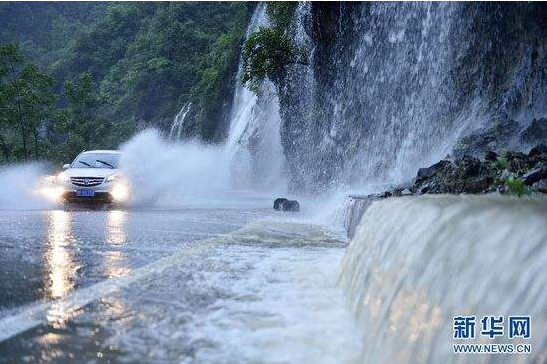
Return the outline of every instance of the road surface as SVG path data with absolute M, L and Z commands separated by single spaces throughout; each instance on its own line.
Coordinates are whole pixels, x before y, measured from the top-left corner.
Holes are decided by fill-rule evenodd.
M 298 215 L 274 212 L 265 204 L 246 207 L 186 207 L 166 209 L 134 210 L 99 209 L 0 210 L 0 363 L 174 363 L 349 363 L 359 352 L 357 329 L 342 292 L 336 286 L 340 260 L 344 253 L 346 242 L 327 228 L 310 223 Z

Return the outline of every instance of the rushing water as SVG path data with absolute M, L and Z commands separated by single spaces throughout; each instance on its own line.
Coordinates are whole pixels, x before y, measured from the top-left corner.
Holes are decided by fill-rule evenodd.
M 0 256 L 0 288 L 9 294 L 0 297 L 0 363 L 31 362 L 92 362 L 99 359 L 112 362 L 183 363 L 297 363 L 352 364 L 360 349 L 360 330 L 347 307 L 342 290 L 336 286 L 336 273 L 344 253 L 345 241 L 325 228 L 303 221 L 299 215 L 283 215 L 264 208 L 248 207 L 241 204 L 230 208 L 188 208 L 143 210 L 79 211 L 0 211 L 0 238 L 5 253 Z M 25 259 L 19 257 L 21 251 L 25 251 Z
M 258 95 L 240 83 L 243 71 L 241 61 L 238 69 L 231 110 L 229 116 L 229 132 L 225 142 L 217 151 L 217 160 L 224 166 L 223 171 L 229 174 L 230 181 L 224 181 L 227 188 L 275 191 L 286 191 L 285 159 L 281 145 L 280 126 L 279 101 L 273 84 L 266 80 L 260 86 L 260 91 Z M 270 26 L 266 14 L 266 3 L 259 3 L 256 8 L 250 20 L 246 34 L 246 38 L 260 27 Z M 176 134 L 175 140 L 180 140 L 181 129 L 192 105 L 188 103 L 181 110 L 172 123 L 170 134 L 170 139 Z
M 181 109 L 174 119 L 169 133 L 168 138 L 171 141 L 181 140 L 181 135 L 187 116 L 191 110 L 192 106 L 192 102 L 187 102 Z
M 432 164 L 458 148 L 481 154 L 486 149 L 525 149 L 529 146 L 520 133 L 535 119 L 547 116 L 547 78 L 545 73 L 547 29 L 543 26 L 545 9 L 540 4 L 478 3 L 314 3 L 300 5 L 294 17 L 293 39 L 304 46 L 310 56 L 310 64 L 290 66 L 281 87 L 282 142 L 293 188 L 308 191 L 321 191 L 343 184 L 355 187 L 365 187 L 371 183 L 402 183 L 414 177 L 418 168 Z M 472 138 L 490 130 L 487 138 Z
M 544 92 L 537 92 L 533 48 L 519 47 L 520 58 L 532 57 L 531 63 L 517 63 L 500 101 L 482 66 L 459 80 L 460 71 L 473 62 L 469 54 L 491 55 L 487 45 L 475 45 L 468 34 L 485 10 L 456 4 L 345 4 L 320 33 L 335 36 L 327 48 L 313 33 L 314 4 L 300 3 L 291 25 L 291 36 L 309 53 L 309 64 L 289 67 L 290 80 L 282 91 L 289 96 L 282 105 L 272 82 L 263 82 L 259 96 L 238 83 L 234 92 L 228 137 L 224 145 L 212 146 L 180 138 L 192 106 L 186 103 L 174 120 L 166 142 L 156 131 L 146 130 L 123 145 L 122 166 L 135 185 L 134 207 L 121 211 L 9 211 L 0 213 L 0 236 L 7 253 L 1 256 L 1 282 L 11 294 L 3 296 L 0 329 L 0 362 L 105 358 L 119 362 L 190 363 L 333 363 L 546 362 L 547 339 L 546 200 L 448 196 L 392 199 L 370 202 L 346 199 L 348 191 L 377 191 L 376 183 L 395 183 L 409 178 L 421 166 L 437 159 L 452 148 L 461 135 L 492 122 L 490 105 L 503 103 L 506 113 L 523 125 L 529 117 L 541 115 Z M 452 353 L 452 315 L 529 315 L 533 316 L 532 356 L 457 356 Z M 1 173 L 2 190 L 0 209 L 43 208 L 28 192 L 42 171 L 38 164 L 5 169 Z M 272 199 L 285 192 L 288 179 L 299 192 L 327 186 L 331 194 L 302 200 L 303 213 L 282 215 L 270 211 Z M 246 34 L 268 24 L 264 3 L 257 5 Z M 350 247 L 336 232 L 345 223 L 350 229 Z M 481 74 L 488 93 L 470 80 Z M 494 50 L 494 55 L 507 56 L 506 48 Z M 512 98 L 519 87 L 527 90 Z
M 364 330 L 361 363 L 456 363 L 498 362 L 541 363 L 547 359 L 547 276 L 544 271 L 547 260 L 547 201 L 543 199 L 520 200 L 504 197 L 464 196 L 434 196 L 428 197 L 394 198 L 375 202 L 368 208 L 359 224 L 343 261 L 340 283 L 347 293 L 351 307 Z M 532 355 L 499 355 L 495 356 L 455 355 L 452 350 L 453 338 L 452 317 L 459 315 L 502 315 L 531 315 L 533 322 L 531 339 L 525 341 L 532 344 Z M 506 337 L 485 342 L 508 342 Z

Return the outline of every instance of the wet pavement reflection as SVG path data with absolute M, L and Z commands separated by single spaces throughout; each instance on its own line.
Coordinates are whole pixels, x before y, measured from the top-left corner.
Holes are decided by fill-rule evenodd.
M 183 246 L 237 229 L 251 219 L 262 214 L 262 210 L 243 211 L 235 214 L 229 209 L 190 209 L 145 211 L 107 210 L 59 210 L 45 211 L 0 211 L 0 298 L 0 318 L 18 307 L 43 299 L 61 299 L 73 290 L 91 285 L 108 278 L 121 277 L 130 274 L 132 270 L 162 257 L 168 256 Z
M 346 244 L 328 231 L 313 225 L 276 220 L 269 209 L 229 209 L 190 208 L 174 210 L 103 210 L 0 211 L 0 335 L 0 363 L 200 363 L 276 363 L 295 362 L 347 363 L 354 352 L 353 333 L 356 329 L 343 301 L 342 293 L 334 289 L 335 274 Z
M 71 232 L 70 220 L 71 216 L 68 212 L 60 210 L 48 212 L 47 217 L 48 222 L 46 251 L 44 255 L 45 262 L 46 284 L 48 295 L 46 296 L 56 299 L 64 296 L 74 287 L 74 280 L 78 267 L 72 255 L 74 242 Z

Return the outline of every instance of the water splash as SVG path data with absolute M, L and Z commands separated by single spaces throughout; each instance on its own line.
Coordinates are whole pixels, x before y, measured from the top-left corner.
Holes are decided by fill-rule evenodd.
M 159 132 L 155 130 L 145 130 L 134 137 L 120 148 L 123 152 L 120 164 L 133 186 L 133 203 L 138 204 L 148 204 L 158 202 L 164 205 L 196 202 L 205 200 L 210 201 L 223 196 L 229 196 L 230 183 L 228 167 L 222 158 L 223 150 L 221 146 L 204 145 L 197 141 L 191 140 L 174 144 L 162 139 Z
M 0 170 L 0 209 L 38 209 L 50 207 L 54 205 L 39 195 L 39 190 L 41 186 L 42 180 L 46 173 L 47 168 L 44 164 L 35 162 L 26 164 L 3 166 Z
M 533 317 L 532 357 L 496 356 L 499 361 L 543 362 L 547 337 L 547 300 L 545 266 L 547 259 L 547 206 L 545 199 L 515 201 L 511 198 L 496 196 L 429 196 L 417 198 L 392 198 L 373 203 L 365 213 L 343 261 L 340 284 L 347 292 L 352 308 L 365 331 L 361 363 L 389 362 L 394 363 L 476 363 L 479 357 L 472 355 L 462 356 L 454 355 L 452 349 L 452 316 L 457 315 L 529 315 Z M 487 342 L 504 342 L 498 338 Z M 489 362 L 493 358 L 484 356 L 484 360 Z

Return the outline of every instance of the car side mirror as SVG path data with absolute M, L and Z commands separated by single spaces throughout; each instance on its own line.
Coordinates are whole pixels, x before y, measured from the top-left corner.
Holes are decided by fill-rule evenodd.
M 70 166 L 70 164 L 65 164 L 61 167 L 64 169 L 68 169 Z

